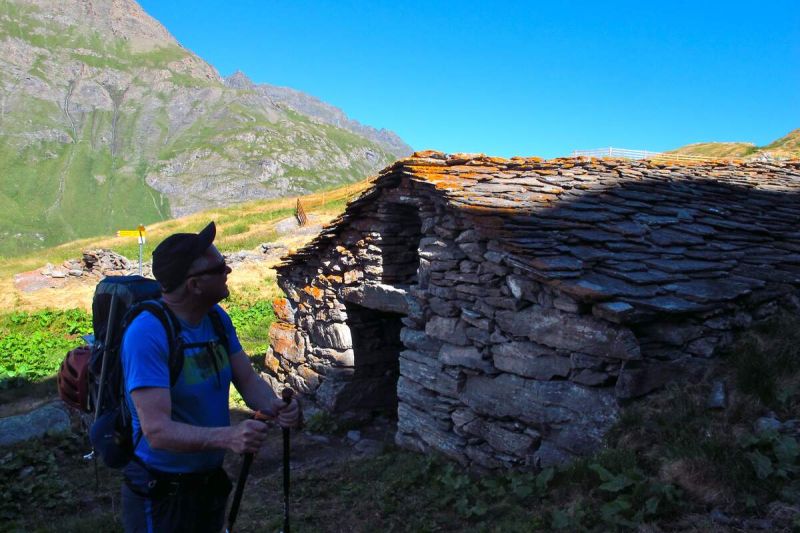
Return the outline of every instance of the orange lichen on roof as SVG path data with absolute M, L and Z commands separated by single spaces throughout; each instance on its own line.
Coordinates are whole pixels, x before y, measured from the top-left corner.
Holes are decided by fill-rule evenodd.
M 429 179 L 434 185 L 436 189 L 450 191 L 463 189 L 463 185 L 459 179 L 451 177 L 445 176 L 436 176 L 435 178 Z
M 415 167 L 414 172 L 414 177 L 418 178 L 433 184 L 437 189 L 446 190 L 453 190 L 462 189 L 464 185 L 460 184 L 461 176 L 456 176 L 443 172 L 441 168 L 435 167 L 428 167 L 426 172 L 425 167 Z
M 426 176 L 434 174 L 442 174 L 448 171 L 442 166 L 430 165 L 426 163 L 422 164 L 412 165 L 413 169 L 409 170 L 415 175 Z
M 484 159 L 488 157 L 482 153 L 455 153 L 448 156 L 448 161 L 466 161 L 480 159 Z
M 493 156 L 487 156 L 486 159 L 489 162 L 498 165 L 507 165 L 509 162 L 509 160 L 505 158 Z
M 442 152 L 434 150 L 424 150 L 422 151 L 417 151 L 412 154 L 408 159 L 419 158 L 432 158 L 436 157 L 443 158 L 447 156 Z

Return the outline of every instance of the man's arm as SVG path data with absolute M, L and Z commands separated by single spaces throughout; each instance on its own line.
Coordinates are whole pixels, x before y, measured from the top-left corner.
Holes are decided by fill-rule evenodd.
M 293 399 L 288 405 L 278 398 L 267 383 L 255 371 L 246 353 L 242 350 L 231 356 L 232 380 L 234 385 L 242 396 L 245 402 L 251 409 L 260 411 L 267 416 L 276 417 L 281 426 L 288 427 L 294 427 L 300 423 L 302 417 L 298 401 Z
M 253 420 L 246 420 L 234 426 L 218 427 L 200 427 L 172 420 L 170 390 L 165 388 L 148 387 L 133 390 L 131 394 L 143 432 L 150 446 L 155 449 L 164 449 L 177 452 L 194 452 L 206 450 L 229 449 L 237 453 L 257 452 L 266 437 L 266 427 L 263 423 Z

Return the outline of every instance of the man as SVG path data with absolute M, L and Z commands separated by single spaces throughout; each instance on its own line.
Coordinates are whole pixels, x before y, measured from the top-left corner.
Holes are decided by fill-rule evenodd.
M 249 407 L 277 420 L 284 427 L 297 426 L 301 416 L 297 400 L 285 404 L 256 373 L 242 348 L 230 319 L 217 303 L 230 295 L 226 283 L 230 269 L 213 243 L 216 230 L 213 221 L 199 233 L 179 233 L 168 237 L 153 251 L 153 274 L 162 287 L 164 303 L 178 319 L 181 339 L 185 343 L 183 367 L 172 387 L 170 383 L 168 335 L 158 318 L 147 311 L 136 317 L 124 335 L 121 354 L 128 404 L 131 408 L 136 458 L 126 467 L 122 498 L 123 524 L 127 532 L 219 531 L 223 528 L 225 510 L 231 483 L 221 467 L 226 449 L 240 454 L 257 452 L 267 436 L 267 426 L 259 421 L 249 419 L 231 427 L 228 408 L 229 386 L 232 381 Z M 224 325 L 226 344 L 214 330 Z M 218 319 L 212 319 L 211 313 L 218 313 Z

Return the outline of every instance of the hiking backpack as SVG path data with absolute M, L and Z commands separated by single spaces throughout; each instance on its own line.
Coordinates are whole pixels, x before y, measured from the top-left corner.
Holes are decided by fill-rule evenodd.
M 174 386 L 183 367 L 185 349 L 200 346 L 206 343 L 184 343 L 180 335 L 180 322 L 171 310 L 160 300 L 161 292 L 159 282 L 136 275 L 105 277 L 96 287 L 92 305 L 94 340 L 90 356 L 79 359 L 69 353 L 59 373 L 60 394 L 71 398 L 70 404 L 78 405 L 88 412 L 94 412 L 94 418 L 88 431 L 94 454 L 99 455 L 107 466 L 121 469 L 135 457 L 134 453 L 142 435 L 134 439 L 131 414 L 126 401 L 124 378 L 120 355 L 123 336 L 127 328 L 140 313 L 147 311 L 157 318 L 165 330 L 168 343 L 170 387 Z M 216 336 L 229 354 L 227 335 L 219 313 L 213 308 L 209 313 Z M 72 389 L 85 389 L 88 398 L 73 398 Z M 76 374 L 89 381 L 85 385 L 71 376 Z M 74 368 L 85 360 L 86 370 Z M 70 379 L 61 379 L 61 373 L 70 372 Z M 62 381 L 71 388 L 62 391 Z

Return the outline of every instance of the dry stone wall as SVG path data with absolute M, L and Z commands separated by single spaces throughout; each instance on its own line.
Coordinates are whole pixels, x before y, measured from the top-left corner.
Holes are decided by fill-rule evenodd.
M 412 449 L 439 451 L 465 464 L 483 468 L 548 466 L 595 451 L 619 414 L 620 405 L 655 390 L 672 380 L 698 378 L 736 331 L 783 308 L 798 311 L 800 237 L 787 219 L 773 247 L 756 225 L 757 244 L 740 221 L 718 219 L 687 202 L 682 215 L 669 206 L 669 196 L 641 190 L 639 179 L 634 188 L 600 192 L 593 202 L 585 197 L 539 217 L 510 204 L 532 184 L 536 195 L 553 195 L 604 179 L 575 179 L 572 163 L 563 173 L 543 168 L 544 182 L 528 178 L 523 192 L 520 177 L 499 167 L 498 160 L 461 160 L 435 156 L 401 162 L 383 173 L 375 187 L 351 205 L 343 216 L 279 268 L 279 283 L 287 297 L 274 302 L 279 321 L 271 329 L 272 348 L 266 360 L 277 377 L 313 398 L 323 408 L 350 416 L 368 416 L 371 410 L 396 404 L 398 444 Z M 494 179 L 474 179 L 477 164 L 496 169 Z M 797 222 L 800 215 L 794 208 L 776 205 Z M 444 168 L 439 175 L 422 174 L 418 167 Z M 386 357 L 376 366 L 381 351 L 398 358 L 396 367 Z M 466 202 L 469 186 L 484 191 Z M 711 203 L 720 201 L 720 189 L 713 189 Z M 624 166 L 625 173 L 643 171 Z M 678 183 L 681 196 L 688 185 Z M 537 163 L 525 160 L 528 169 Z

